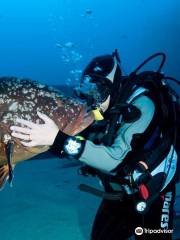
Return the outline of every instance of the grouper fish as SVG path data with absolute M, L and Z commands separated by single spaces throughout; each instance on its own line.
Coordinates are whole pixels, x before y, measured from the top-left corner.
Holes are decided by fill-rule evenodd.
M 37 111 L 41 112 L 47 115 L 56 123 L 60 130 L 72 136 L 77 134 L 89 126 L 94 120 L 93 112 L 88 112 L 86 104 L 77 99 L 66 96 L 57 89 L 51 87 L 28 79 L 21 79 L 14 77 L 1 77 L 0 80 L 0 188 L 2 188 L 6 180 L 12 181 L 13 175 L 13 170 L 16 164 L 22 161 L 27 160 L 39 154 L 48 150 L 49 146 L 29 147 L 24 147 L 17 138 L 13 138 L 11 135 L 10 125 L 15 125 L 24 126 L 16 123 L 16 118 L 22 118 L 38 124 L 43 124 L 43 121 L 37 116 Z

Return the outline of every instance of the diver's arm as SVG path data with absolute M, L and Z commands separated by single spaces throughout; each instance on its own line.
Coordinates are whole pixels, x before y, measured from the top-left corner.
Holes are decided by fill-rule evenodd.
M 112 146 L 110 147 L 105 146 L 101 145 L 97 145 L 88 140 L 86 142 L 82 153 L 79 160 L 95 168 L 105 171 L 111 171 L 117 167 L 123 160 L 127 154 L 127 153 L 131 151 L 131 142 L 134 134 L 143 133 L 149 125 L 154 115 L 155 109 L 154 103 L 146 96 L 142 96 L 138 98 L 132 103 L 141 110 L 141 117 L 136 121 L 130 124 L 126 123 L 121 126 L 117 133 L 117 136 Z
M 51 151 L 60 157 L 63 151 L 68 156 L 72 156 L 77 159 L 83 162 L 92 167 L 105 171 L 110 171 L 117 167 L 123 160 L 129 151 L 131 151 L 131 142 L 134 134 L 143 133 L 149 125 L 153 117 L 155 109 L 154 103 L 149 98 L 145 96 L 141 96 L 132 103 L 141 110 L 141 117 L 136 121 L 132 123 L 126 123 L 121 126 L 117 133 L 117 136 L 113 144 L 109 147 L 107 146 L 94 144 L 92 141 L 81 139 L 78 138 L 78 136 L 73 137 L 69 137 L 69 136 L 60 131 L 59 131 L 53 144 L 51 148 Z

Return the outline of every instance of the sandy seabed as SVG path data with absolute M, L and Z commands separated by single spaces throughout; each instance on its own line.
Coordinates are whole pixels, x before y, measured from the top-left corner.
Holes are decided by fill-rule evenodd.
M 12 188 L 10 188 L 7 183 L 5 187 L 0 193 L 1 218 L 0 225 L 0 239 L 7 240 L 89 240 L 90 232 L 95 214 L 101 199 L 86 193 L 79 191 L 77 187 L 80 183 L 87 183 L 97 185 L 98 181 L 92 178 L 85 178 L 77 174 L 78 167 L 70 160 L 63 160 L 54 158 L 54 159 L 28 161 L 20 164 L 15 169 L 15 175 Z M 180 234 L 180 225 L 176 220 L 176 239 Z M 176 204 L 177 211 L 180 211 L 179 202 L 178 200 Z

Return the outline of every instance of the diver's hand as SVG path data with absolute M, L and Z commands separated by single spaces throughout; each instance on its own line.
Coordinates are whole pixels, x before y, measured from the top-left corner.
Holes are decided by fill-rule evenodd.
M 22 140 L 24 140 L 20 142 L 25 146 L 28 147 L 31 147 L 43 145 L 48 145 L 48 146 L 52 145 L 59 130 L 57 125 L 55 124 L 53 120 L 52 120 L 46 115 L 42 113 L 38 112 L 37 111 L 38 116 L 44 121 L 44 124 L 38 124 L 22 119 L 17 118 L 17 122 L 26 126 L 28 127 L 24 127 L 12 126 L 10 128 L 12 131 L 11 135 Z

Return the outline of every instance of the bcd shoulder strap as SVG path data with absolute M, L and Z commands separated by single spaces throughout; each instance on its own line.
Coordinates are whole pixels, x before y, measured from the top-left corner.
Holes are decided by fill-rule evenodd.
M 126 157 L 121 165 L 121 169 L 123 168 L 127 174 L 130 170 L 134 168 L 138 161 L 142 160 L 146 161 L 151 162 L 153 168 L 158 165 L 169 151 L 171 146 L 173 143 L 174 122 L 172 109 L 173 109 L 172 97 L 169 91 L 169 87 L 163 83 L 163 75 L 159 73 L 149 72 L 143 72 L 138 75 L 134 76 L 133 82 L 134 86 L 131 81 L 131 87 L 129 87 L 130 92 L 137 87 L 143 87 L 149 90 L 148 93 L 144 93 L 151 99 L 152 99 L 155 105 L 155 113 L 153 119 L 148 127 L 144 133 L 140 134 L 135 134 L 131 143 L 132 151 L 128 153 Z M 126 84 L 126 91 L 129 88 Z M 125 95 L 124 91 L 123 93 L 124 97 Z M 153 152 L 157 154 L 152 154 Z

